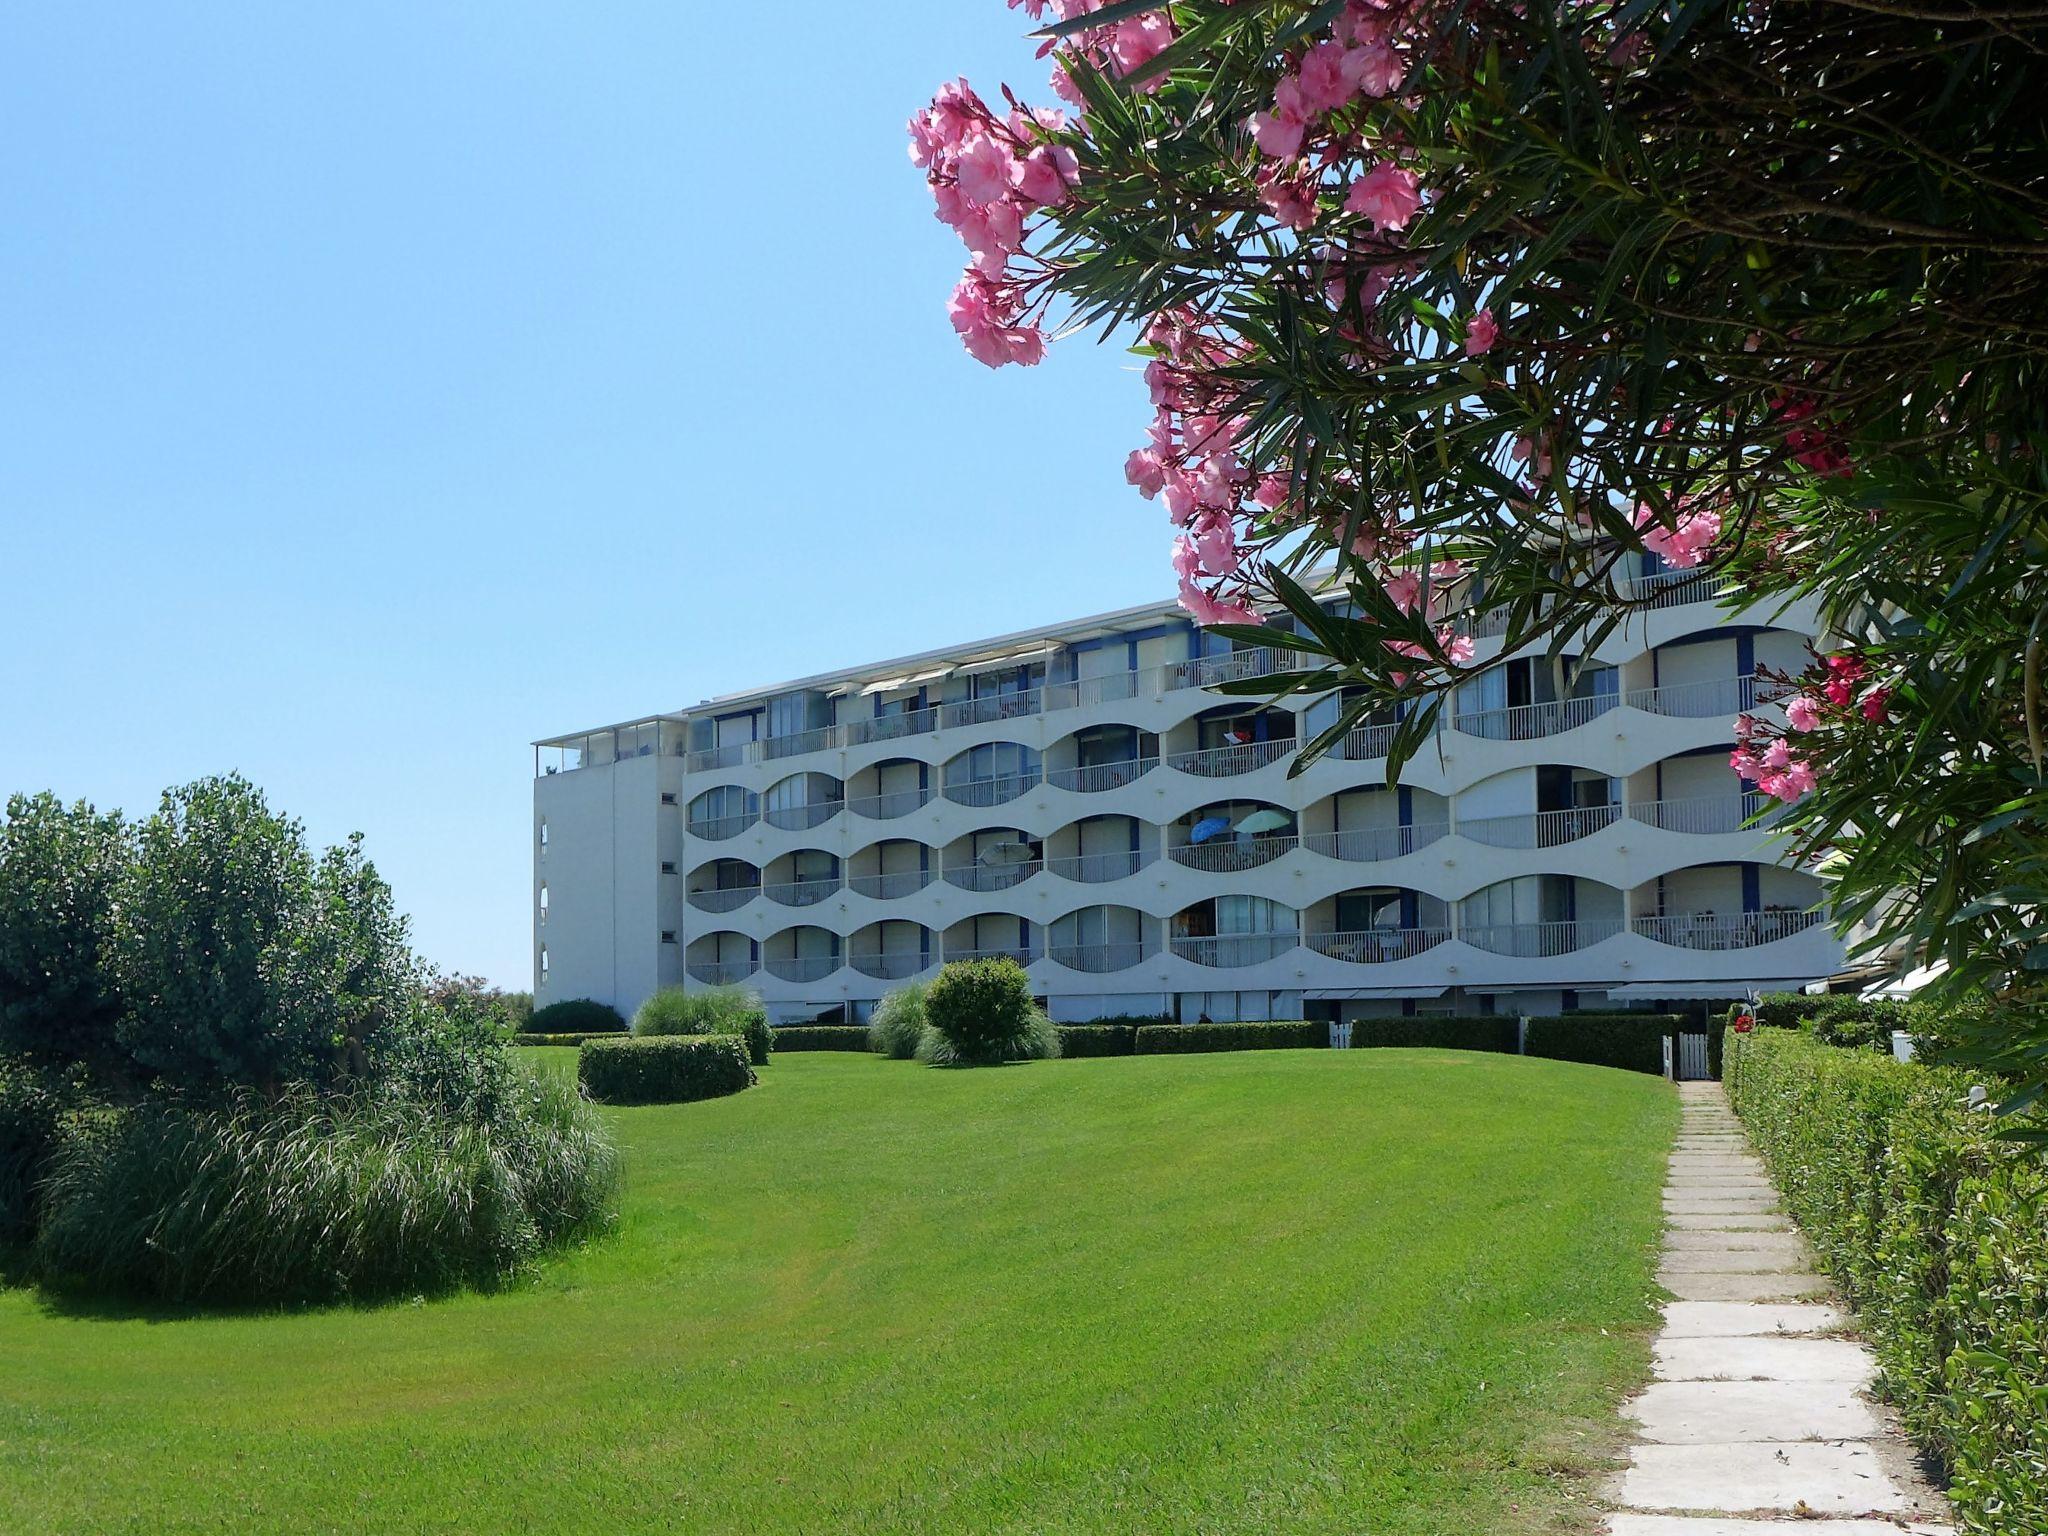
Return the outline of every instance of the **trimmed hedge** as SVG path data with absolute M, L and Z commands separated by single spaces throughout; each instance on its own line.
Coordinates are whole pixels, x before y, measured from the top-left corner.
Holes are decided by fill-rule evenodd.
M 1900 1031 L 1923 1036 L 1935 1022 L 1922 1005 L 1891 999 L 1869 999 L 1847 994 L 1765 994 L 1753 1010 L 1757 1025 L 1762 1028 L 1802 1030 L 1827 1045 L 1890 1051 L 1892 1032 Z M 1731 1013 L 1743 1011 L 1740 1004 Z
M 519 1033 L 512 1036 L 510 1043 L 516 1046 L 577 1047 L 589 1040 L 612 1039 L 618 1038 L 617 1032 L 607 1032 L 594 1034 L 584 1033 L 545 1034 Z
M 1330 1027 L 1324 1021 L 1278 1021 L 1272 1022 L 1220 1023 L 1140 1026 L 1135 1033 L 1135 1054 L 1175 1054 L 1267 1049 L 1328 1048 Z
M 773 1048 L 778 1051 L 854 1051 L 865 1052 L 869 1050 L 869 1032 L 867 1027 L 855 1025 L 812 1025 L 780 1025 L 773 1029 Z
M 1664 1039 L 1675 1036 L 1686 1021 L 1676 1015 L 1622 1014 L 1600 1015 L 1581 1013 L 1568 1016 L 1532 1017 L 1528 1023 L 1524 1053 L 1528 1056 L 1590 1064 L 1661 1075 L 1664 1069 Z
M 735 1035 L 632 1037 L 591 1040 L 582 1045 L 579 1055 L 579 1081 L 592 1099 L 613 1105 L 687 1102 L 730 1095 L 757 1083 L 744 1041 Z
M 1883 1390 L 1920 1446 L 1944 1466 L 1964 1529 L 2003 1536 L 2048 1532 L 2048 1165 L 2021 1147 L 1997 1140 L 1994 1117 L 1961 1108 L 1974 1079 L 1958 1070 L 1897 1062 L 1873 1051 L 1843 1051 L 1801 1034 L 1775 1028 L 1740 1037 L 1728 1060 L 1730 1096 L 1805 1233 L 1856 1307 L 1881 1368 Z
M 550 1004 L 533 1012 L 520 1033 L 544 1035 L 624 1033 L 628 1023 L 615 1007 L 588 999 L 573 999 Z
M 1359 1019 L 1350 1026 L 1352 1048 L 1435 1048 L 1513 1054 L 1517 1051 L 1518 1027 L 1515 1016 L 1418 1016 Z
M 1139 1025 L 1120 1022 L 1089 1022 L 1057 1025 L 1062 1056 L 1070 1058 L 1124 1056 L 1135 1054 Z

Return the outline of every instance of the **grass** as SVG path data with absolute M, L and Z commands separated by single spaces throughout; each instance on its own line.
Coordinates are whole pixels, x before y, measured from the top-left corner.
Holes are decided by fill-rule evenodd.
M 1611 1453 L 1614 1403 L 1646 1370 L 1661 1163 L 1677 1114 L 1666 1085 L 1634 1074 L 1474 1053 L 1284 1052 L 1071 1061 L 954 1073 L 835 1053 L 778 1056 L 756 1090 L 713 1102 L 609 1111 L 628 1155 L 625 1218 L 617 1238 L 553 1263 L 528 1290 L 374 1309 L 235 1315 L 76 1313 L 21 1289 L 0 1293 L 0 1526 L 36 1532 L 158 1532 L 895 1533 L 1513 1533 L 1593 1529 L 1581 1473 Z M 573 1070 L 574 1051 L 535 1052 L 545 1070 Z

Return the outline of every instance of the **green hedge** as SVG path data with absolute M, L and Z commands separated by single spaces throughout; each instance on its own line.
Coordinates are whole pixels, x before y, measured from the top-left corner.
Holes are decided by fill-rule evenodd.
M 1946 1469 L 1965 1530 L 2009 1536 L 2048 1532 L 2048 1167 L 2036 1154 L 1994 1139 L 1994 1117 L 1961 1108 L 1974 1079 L 1960 1071 L 1894 1061 L 1874 1052 L 1840 1050 L 1801 1034 L 1763 1029 L 1739 1040 L 1728 1061 L 1730 1097 L 1809 1239 L 1856 1307 L 1881 1368 L 1883 1387 L 1915 1440 Z
M 520 1033 L 544 1035 L 619 1033 L 627 1029 L 626 1019 L 612 1006 L 589 999 L 573 999 L 550 1004 L 534 1011 Z
M 614 1104 L 676 1103 L 707 1099 L 733 1094 L 757 1082 L 744 1041 L 737 1035 L 630 1037 L 586 1041 L 579 1053 L 579 1079 L 591 1099 Z
M 1577 1062 L 1661 1075 L 1664 1069 L 1664 1039 L 1674 1036 L 1685 1022 L 1680 1016 L 1624 1013 L 1605 1015 L 1581 1013 L 1575 1015 L 1534 1017 L 1528 1021 L 1524 1054 L 1534 1057 Z
M 1280 1021 L 1270 1022 L 1221 1023 L 1139 1026 L 1135 1038 L 1135 1054 L 1169 1054 L 1293 1048 L 1327 1048 L 1329 1041 L 1329 1025 L 1321 1021 Z
M 786 1025 L 775 1027 L 772 1032 L 774 1049 L 778 1051 L 867 1051 L 869 1047 L 869 1032 L 866 1026 L 848 1025 Z
M 519 1033 L 511 1036 L 511 1043 L 516 1046 L 543 1047 L 576 1047 L 590 1040 L 612 1039 L 619 1038 L 616 1032 L 607 1031 L 602 1033 L 559 1033 L 549 1034 Z
M 1057 1025 L 1062 1057 L 1094 1057 L 1127 1056 L 1135 1053 L 1139 1026 L 1127 1022 L 1097 1022 Z
M 1764 995 L 1753 1010 L 1757 1024 L 1762 1028 L 1802 1030 L 1828 1045 L 1889 1051 L 1894 1030 L 1923 1036 L 1935 1022 L 1922 1005 L 1891 999 L 1868 999 L 1846 994 L 1808 994 L 1786 993 Z M 1731 1014 L 1742 1011 L 1740 1004 Z
M 1518 1027 L 1514 1016 L 1418 1016 L 1359 1019 L 1351 1027 L 1352 1048 L 1436 1048 L 1513 1054 L 1517 1049 Z

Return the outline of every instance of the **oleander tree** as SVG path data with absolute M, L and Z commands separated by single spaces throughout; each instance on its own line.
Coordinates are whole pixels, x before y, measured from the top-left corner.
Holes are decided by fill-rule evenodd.
M 1767 679 L 1780 704 L 1740 722 L 1735 768 L 1791 807 L 1789 826 L 1832 877 L 1832 910 L 1874 950 L 1947 966 L 1945 986 L 2013 1002 L 1993 1049 L 2038 1086 L 2047 1056 L 2048 891 L 2042 648 L 2048 608 L 2048 128 L 2048 2 L 1956 0 L 1009 0 L 1035 26 L 1057 103 L 949 84 L 911 122 L 911 155 L 969 256 L 948 311 L 969 353 L 989 366 L 1036 364 L 1052 339 L 1089 331 L 1139 352 L 1155 415 L 1124 476 L 1168 514 L 1183 604 L 1198 621 L 1243 642 L 1287 626 L 1300 668 L 1235 686 L 1246 692 L 1338 694 L 1339 719 L 1300 751 L 1299 769 L 1373 711 L 1400 710 L 1390 780 L 1431 734 L 1445 689 L 1476 666 L 1451 600 L 1502 611 L 1510 647 L 1546 638 L 1559 667 L 1649 601 L 1616 579 L 1644 549 L 1716 583 L 1731 604 L 1816 599 L 1831 639 L 1805 676 Z

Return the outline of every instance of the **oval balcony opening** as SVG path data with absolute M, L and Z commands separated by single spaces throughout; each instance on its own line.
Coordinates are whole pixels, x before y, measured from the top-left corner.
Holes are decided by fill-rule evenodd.
M 995 742 L 977 745 L 947 761 L 943 774 L 943 794 L 949 801 L 968 807 L 988 807 L 1006 803 L 1028 793 L 1042 781 L 1041 760 L 1036 750 L 1016 742 Z
M 1223 874 L 1247 870 L 1272 862 L 1298 846 L 1298 830 L 1295 812 L 1257 799 L 1214 802 L 1178 817 L 1166 830 L 1168 857 L 1186 868 Z
M 1300 913 L 1283 903 L 1257 896 L 1233 895 L 1203 899 L 1177 913 L 1171 923 L 1171 949 L 1176 956 L 1204 966 L 1235 967 L 1260 964 L 1277 958 L 1298 946 L 1302 935 Z

